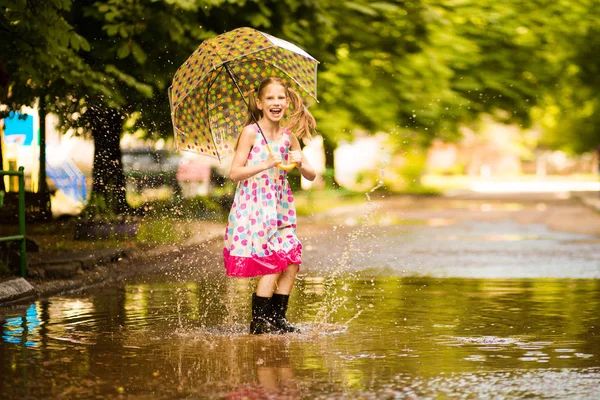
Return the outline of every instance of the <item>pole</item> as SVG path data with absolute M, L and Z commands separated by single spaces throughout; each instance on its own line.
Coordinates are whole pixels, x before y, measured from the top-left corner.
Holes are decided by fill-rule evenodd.
M 22 278 L 27 276 L 26 268 L 26 242 L 25 219 L 25 186 L 24 171 L 24 167 L 20 166 L 19 169 L 19 216 L 20 236 L 22 236 L 20 247 L 20 270 Z

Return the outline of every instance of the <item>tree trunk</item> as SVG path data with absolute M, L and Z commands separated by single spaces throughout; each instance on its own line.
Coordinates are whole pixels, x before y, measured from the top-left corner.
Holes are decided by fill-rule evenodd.
M 95 106 L 90 109 L 91 117 L 91 128 L 94 141 L 94 155 L 92 175 L 92 190 L 90 206 L 95 208 L 92 213 L 103 215 L 122 215 L 128 213 L 131 209 L 126 200 L 125 180 L 121 157 L 120 141 L 124 120 L 119 110 L 107 108 L 100 106 Z
M 335 179 L 334 170 L 334 156 L 335 146 L 325 135 L 323 140 L 325 156 L 326 168 L 327 171 L 331 171 L 329 176 L 326 177 L 326 186 L 335 189 L 339 188 L 339 185 Z
M 39 107 L 40 133 L 39 144 L 40 148 L 39 167 L 39 180 L 38 195 L 40 211 L 40 217 L 43 219 L 50 219 L 52 215 L 51 203 L 49 189 L 47 184 L 46 165 L 46 103 L 45 94 L 40 97 Z
M 41 95 L 39 103 L 39 107 L 40 133 L 39 144 L 40 148 L 39 165 L 39 188 L 37 192 L 47 194 L 48 190 L 46 168 L 46 114 L 47 116 L 46 107 L 46 100 L 45 95 Z

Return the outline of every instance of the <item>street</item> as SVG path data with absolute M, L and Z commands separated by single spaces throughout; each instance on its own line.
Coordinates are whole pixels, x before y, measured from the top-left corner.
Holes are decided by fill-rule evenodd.
M 546 193 L 521 195 L 473 195 L 458 197 L 366 197 L 364 203 L 300 220 L 297 233 L 304 238 L 304 263 L 290 302 L 289 319 L 301 328 L 301 334 L 253 336 L 247 334 L 254 281 L 224 277 L 219 240 L 121 282 L 37 301 L 4 321 L 0 346 L 0 390 L 8 398 L 118 398 L 122 397 L 181 398 L 299 398 L 322 399 L 361 398 L 519 398 L 594 399 L 600 397 L 600 215 L 573 199 Z

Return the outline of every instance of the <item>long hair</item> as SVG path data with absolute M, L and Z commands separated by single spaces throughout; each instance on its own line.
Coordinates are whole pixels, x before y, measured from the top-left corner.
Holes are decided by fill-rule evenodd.
M 259 120 L 262 116 L 262 111 L 257 108 L 256 97 L 261 98 L 266 88 L 272 84 L 280 84 L 286 91 L 287 97 L 289 98 L 293 112 L 285 125 L 292 132 L 306 144 L 312 138 L 312 134 L 316 129 L 316 123 L 315 119 L 305 105 L 303 99 L 296 91 L 291 88 L 279 77 L 268 77 L 262 81 L 257 89 L 250 92 L 248 96 L 248 114 L 245 126 L 249 125 Z

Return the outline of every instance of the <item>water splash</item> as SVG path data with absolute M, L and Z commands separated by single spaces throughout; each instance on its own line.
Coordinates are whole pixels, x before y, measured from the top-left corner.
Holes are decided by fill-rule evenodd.
M 348 323 L 357 318 L 364 310 L 361 300 L 361 293 L 353 293 L 353 289 L 346 283 L 348 279 L 357 279 L 357 273 L 351 269 L 358 258 L 368 257 L 372 256 L 372 249 L 362 253 L 363 244 L 376 238 L 371 231 L 372 227 L 376 225 L 375 216 L 379 207 L 371 198 L 372 193 L 384 186 L 383 179 L 379 179 L 377 185 L 365 193 L 366 200 L 363 206 L 364 210 L 359 225 L 352 222 L 345 224 L 352 227 L 350 231 L 345 233 L 345 238 L 340 241 L 345 243 L 340 257 L 337 261 L 333 260 L 328 260 L 332 268 L 325 267 L 326 274 L 322 283 L 324 290 L 324 295 L 314 321 L 317 326 L 331 322 L 336 313 L 345 308 L 349 301 L 356 302 L 357 310 L 356 314 L 346 322 Z M 344 226 L 334 226 L 334 232 L 339 231 L 338 235 L 344 235 Z

